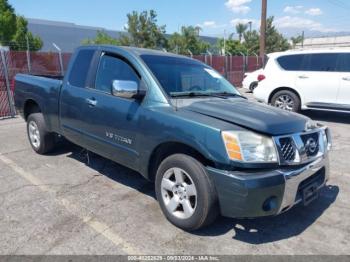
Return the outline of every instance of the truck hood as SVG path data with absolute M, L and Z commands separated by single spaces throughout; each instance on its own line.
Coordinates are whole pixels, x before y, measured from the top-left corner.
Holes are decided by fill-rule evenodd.
M 215 118 L 253 130 L 259 132 L 275 136 L 276 135 L 281 135 L 305 131 L 307 122 L 311 119 L 295 113 L 285 111 L 269 106 L 247 101 L 247 100 L 238 98 L 226 99 L 214 98 L 212 99 L 207 99 L 191 103 L 183 107 L 184 110 L 187 110 Z

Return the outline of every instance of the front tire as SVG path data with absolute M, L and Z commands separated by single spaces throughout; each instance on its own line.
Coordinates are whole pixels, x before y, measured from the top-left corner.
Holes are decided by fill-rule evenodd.
M 276 107 L 287 111 L 298 112 L 300 111 L 300 106 L 301 102 L 297 94 L 291 91 L 287 90 L 283 90 L 279 91 L 275 94 L 274 95 L 271 100 L 271 105 L 275 106 Z
M 42 114 L 43 113 L 33 113 L 28 116 L 27 123 L 27 132 L 29 141 L 31 146 L 36 153 L 41 154 L 45 154 L 53 150 L 55 143 L 55 134 L 47 131 L 47 130 L 44 118 Z
M 155 184 L 156 190 L 156 195 L 161 208 L 164 214 L 171 223 L 178 227 L 189 231 L 196 230 L 213 222 L 216 218 L 218 214 L 217 194 L 214 185 L 208 176 L 203 165 L 195 159 L 189 156 L 182 154 L 175 154 L 165 159 L 160 165 L 157 172 Z

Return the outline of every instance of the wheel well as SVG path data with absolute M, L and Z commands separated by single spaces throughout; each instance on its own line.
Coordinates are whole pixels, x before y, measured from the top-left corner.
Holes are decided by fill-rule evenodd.
M 270 105 L 273 96 L 278 92 L 283 90 L 287 90 L 292 92 L 297 95 L 301 103 L 301 98 L 298 92 L 291 88 L 287 87 L 280 87 L 276 89 L 270 94 L 268 102 Z
M 150 163 L 148 167 L 148 176 L 149 180 L 154 181 L 157 170 L 159 166 L 163 160 L 171 155 L 176 154 L 185 154 L 190 156 L 194 158 L 203 164 L 204 166 L 213 165 L 213 162 L 204 157 L 202 154 L 195 149 L 187 145 L 181 143 L 175 142 L 168 142 L 160 145 L 155 148 L 152 153 L 149 162 Z
M 24 112 L 23 110 L 25 120 L 27 120 L 28 116 L 33 113 L 37 113 L 42 111 L 41 110 L 38 104 L 33 100 L 30 99 L 26 101 L 24 107 Z
M 258 81 L 255 81 L 251 82 L 251 83 L 249 87 L 252 87 L 258 85 L 259 82 Z

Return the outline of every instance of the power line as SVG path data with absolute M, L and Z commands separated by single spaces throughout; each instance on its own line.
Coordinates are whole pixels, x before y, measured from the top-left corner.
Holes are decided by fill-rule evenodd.
M 340 0 L 328 0 L 328 2 L 336 6 L 346 9 L 350 9 L 350 6 L 342 1 Z

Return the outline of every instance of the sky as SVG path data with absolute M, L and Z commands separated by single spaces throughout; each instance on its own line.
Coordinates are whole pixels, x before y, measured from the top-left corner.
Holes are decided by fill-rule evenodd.
M 81 25 L 100 27 L 115 30 L 122 30 L 127 21 L 126 14 L 134 10 L 139 11 L 154 9 L 158 15 L 158 21 L 160 25 L 166 25 L 167 33 L 177 32 L 182 25 L 198 25 L 202 27 L 201 35 L 206 35 L 219 37 L 224 35 L 224 31 L 227 35 L 235 32 L 234 26 L 239 22 L 247 23 L 252 20 L 253 29 L 259 27 L 261 11 L 261 0 L 134 0 L 61 0 L 57 1 L 39 0 L 26 1 L 20 0 L 9 0 L 17 13 L 26 17 L 59 21 L 70 22 Z M 268 16 L 275 16 L 275 26 L 284 34 L 298 34 L 305 30 L 307 34 L 329 35 L 338 32 L 350 31 L 350 0 L 268 0 Z

